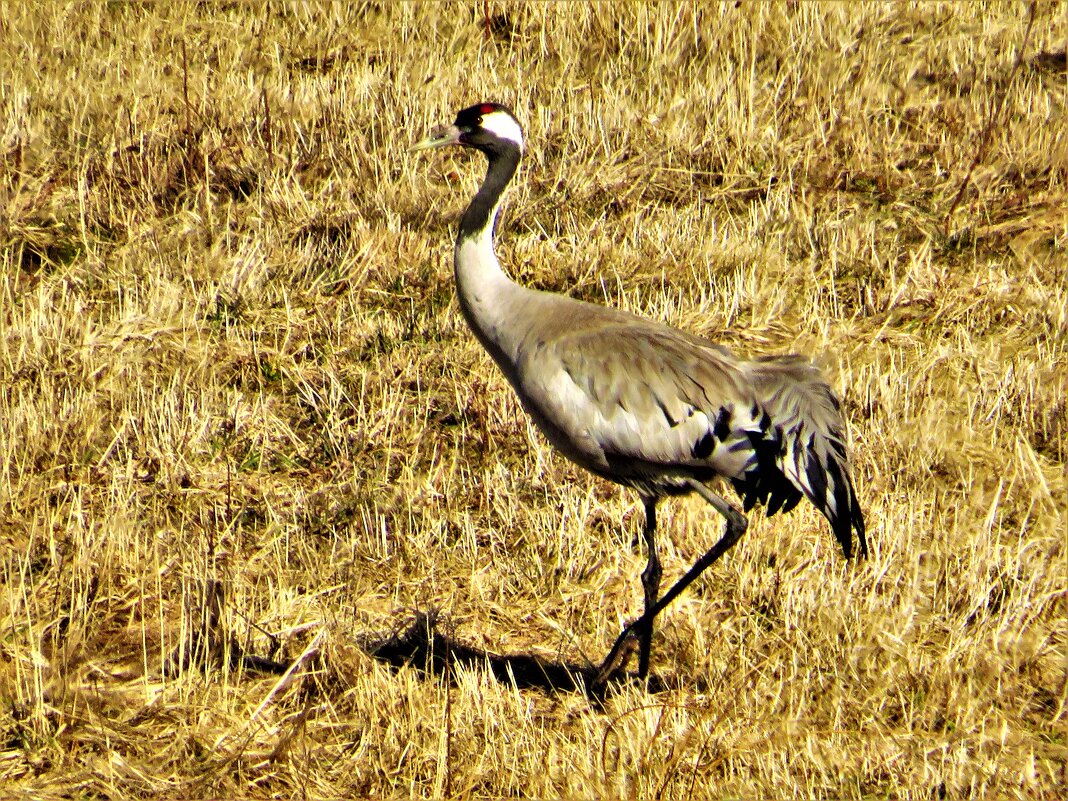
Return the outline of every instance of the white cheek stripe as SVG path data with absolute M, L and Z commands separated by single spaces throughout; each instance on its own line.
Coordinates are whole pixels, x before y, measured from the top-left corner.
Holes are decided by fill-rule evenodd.
M 500 111 L 496 111 L 483 116 L 482 128 L 498 137 L 512 141 L 522 150 L 525 145 L 521 128 L 510 114 Z

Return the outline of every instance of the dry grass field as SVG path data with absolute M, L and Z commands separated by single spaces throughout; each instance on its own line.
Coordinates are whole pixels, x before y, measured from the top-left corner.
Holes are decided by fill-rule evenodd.
M 474 3 L 392 4 L 5 2 L 0 22 L 0 796 L 23 798 L 549 797 L 671 799 L 1064 799 L 1068 790 L 1068 553 L 1068 137 L 1065 5 L 731 3 L 712 7 Z M 547 665 L 597 663 L 641 603 L 641 507 L 634 495 L 587 475 L 551 451 L 464 325 L 454 298 L 451 261 L 455 224 L 485 169 L 476 153 L 407 151 L 432 126 L 479 99 L 507 102 L 525 124 L 530 146 L 500 225 L 500 258 L 522 283 L 629 309 L 702 334 L 747 354 L 812 354 L 844 400 L 873 555 L 848 563 L 811 505 L 768 520 L 754 511 L 747 537 L 663 615 L 653 648 L 656 687 L 620 686 L 599 705 L 580 692 L 531 688 L 496 679 L 483 660 L 450 661 L 447 675 L 387 664 L 370 647 L 432 612 L 443 637 L 502 657 L 535 655 Z M 665 585 L 720 536 L 722 520 L 698 498 L 662 505 Z M 285 677 L 256 665 L 253 655 L 292 666 Z

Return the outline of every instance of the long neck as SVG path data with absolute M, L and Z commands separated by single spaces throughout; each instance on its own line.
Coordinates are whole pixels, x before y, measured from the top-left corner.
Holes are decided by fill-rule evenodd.
M 455 247 L 454 266 L 460 304 L 466 320 L 482 344 L 502 367 L 510 360 L 512 347 L 508 340 L 507 310 L 512 292 L 519 289 L 503 271 L 494 252 L 493 231 L 502 196 L 509 182 L 515 174 L 520 158 L 519 148 L 510 147 L 488 154 L 489 163 L 486 178 L 461 219 Z
M 493 227 L 502 196 L 517 169 L 520 158 L 520 151 L 513 146 L 488 154 L 488 167 L 486 176 L 481 187 L 462 217 L 458 234 L 457 244 L 466 239 L 486 237 L 492 254 L 492 238 Z

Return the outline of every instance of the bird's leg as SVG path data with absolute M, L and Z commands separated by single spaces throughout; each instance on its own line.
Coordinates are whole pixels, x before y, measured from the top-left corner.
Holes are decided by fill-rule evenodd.
M 620 672 L 620 654 L 629 647 L 635 634 L 647 626 L 651 629 L 652 622 L 657 614 L 665 608 L 710 566 L 732 547 L 744 534 L 748 525 L 747 519 L 728 502 L 701 483 L 692 479 L 687 483 L 725 518 L 726 524 L 724 534 L 656 603 L 646 609 L 643 615 L 626 626 L 619 636 L 598 672 L 591 686 L 594 691 L 599 691 Z
M 646 624 L 641 627 L 639 635 L 639 676 L 643 681 L 647 676 L 650 662 L 651 642 L 654 625 L 654 618 L 648 614 L 656 602 L 662 573 L 655 540 L 656 518 L 656 498 L 644 499 L 645 521 L 643 532 L 647 548 L 647 565 L 641 576 L 644 593 L 644 608 L 643 619 L 647 619 Z

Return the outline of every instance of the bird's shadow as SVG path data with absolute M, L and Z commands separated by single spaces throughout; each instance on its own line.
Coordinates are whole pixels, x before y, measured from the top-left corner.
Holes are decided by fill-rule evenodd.
M 497 654 L 460 642 L 434 612 L 418 612 L 410 624 L 384 637 L 366 638 L 359 645 L 368 655 L 396 669 L 412 667 L 424 675 L 454 681 L 456 666 L 486 670 L 499 682 L 522 689 L 536 689 L 550 694 L 563 693 L 583 694 L 599 705 L 612 690 L 632 683 L 641 684 L 636 674 L 623 673 L 606 685 L 598 686 L 595 680 L 600 669 L 595 665 L 552 661 L 530 653 Z M 667 689 L 657 677 L 650 676 L 647 687 L 649 693 Z

